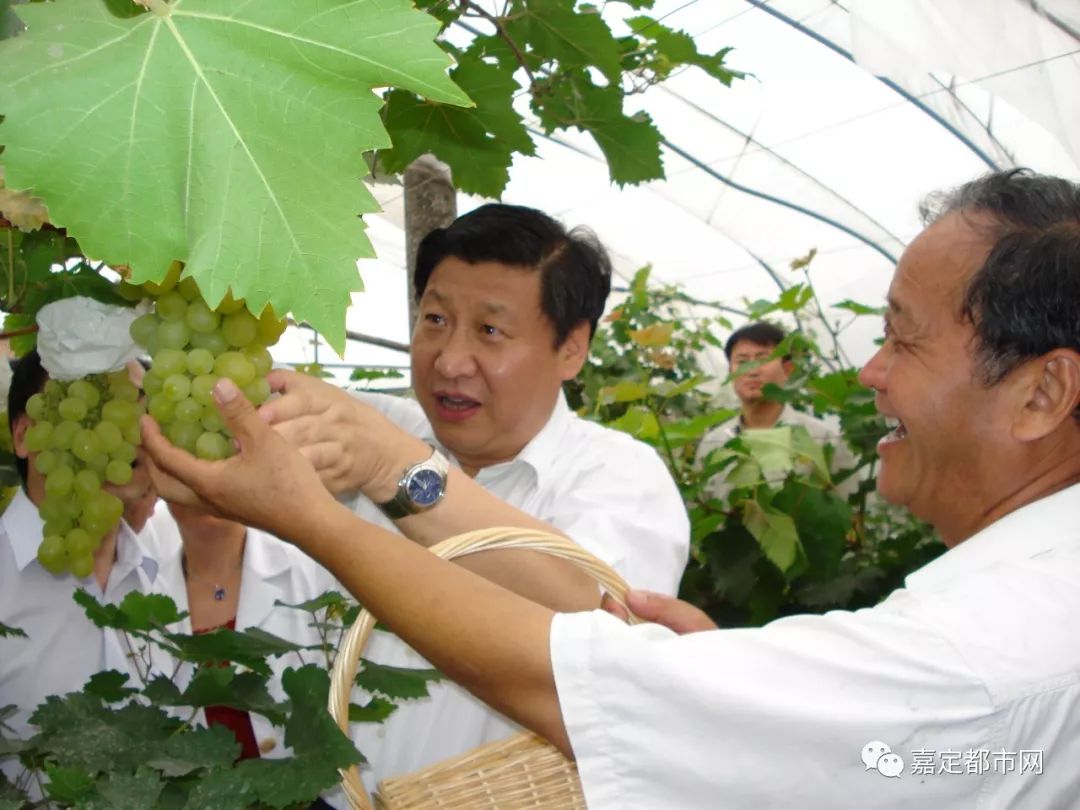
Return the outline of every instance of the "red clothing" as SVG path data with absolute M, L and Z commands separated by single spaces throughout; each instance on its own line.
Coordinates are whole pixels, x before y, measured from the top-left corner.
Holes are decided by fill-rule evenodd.
M 237 760 L 260 758 L 260 751 L 254 733 L 249 713 L 235 708 L 223 706 L 211 706 L 204 710 L 208 726 L 220 725 L 228 728 L 234 735 L 241 746 L 241 753 Z M 219 627 L 235 630 L 235 617 Z M 195 634 L 210 632 L 219 628 L 206 628 L 201 630 L 194 630 Z

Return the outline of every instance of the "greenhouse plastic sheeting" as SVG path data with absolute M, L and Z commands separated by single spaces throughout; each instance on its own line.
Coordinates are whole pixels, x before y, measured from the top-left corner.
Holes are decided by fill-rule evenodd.
M 692 68 L 632 99 L 637 108 L 648 111 L 665 135 L 666 180 L 620 189 L 610 184 L 600 151 L 588 137 L 575 131 L 547 138 L 537 133 L 538 156 L 516 160 L 504 201 L 543 208 L 569 225 L 590 225 L 614 254 L 621 287 L 641 265 L 652 264 L 654 281 L 680 284 L 690 296 L 742 309 L 745 300 L 776 295 L 779 285 L 800 281 L 790 261 L 817 249 L 809 271 L 824 303 L 850 298 L 880 305 L 895 261 L 920 227 L 916 206 L 927 192 L 961 183 L 993 168 L 1023 166 L 1080 180 L 1080 4 L 1072 0 L 773 0 L 659 0 L 650 14 L 667 25 L 693 34 L 701 51 L 733 46 L 728 64 L 753 75 L 726 88 Z M 407 338 L 401 187 L 376 186 L 385 213 L 368 219 L 380 259 L 359 265 L 370 293 L 357 296 L 349 328 L 405 342 Z M 869 356 L 880 324 L 866 317 L 844 332 L 843 346 L 854 363 Z M 405 355 L 351 345 L 345 361 L 402 364 Z M 462 213 L 486 201 L 462 196 L 458 204 Z M 634 13 L 622 4 L 607 4 L 607 16 Z M 711 318 L 715 309 L 696 306 L 693 314 Z M 723 376 L 722 359 L 711 358 L 712 371 Z M 400 290 L 400 306 L 388 301 L 389 290 Z M 311 360 L 311 346 L 295 344 Z

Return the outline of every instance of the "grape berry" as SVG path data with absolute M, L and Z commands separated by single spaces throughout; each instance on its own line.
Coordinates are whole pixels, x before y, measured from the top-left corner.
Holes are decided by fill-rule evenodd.
M 118 523 L 123 511 L 123 501 L 102 488 L 107 483 L 122 485 L 131 481 L 132 465 L 140 439 L 139 419 L 143 411 L 137 387 L 130 381 L 126 369 L 65 383 L 53 379 L 46 382 L 43 391 L 27 400 L 26 413 L 34 421 L 23 437 L 37 471 L 44 476 L 45 496 L 38 509 L 45 525 L 37 556 L 43 567 L 56 575 L 68 571 L 81 578 L 93 573 L 93 555 L 110 529 Z
M 212 388 L 221 377 L 230 377 L 256 407 L 269 397 L 270 389 L 266 377 L 273 363 L 268 347 L 276 342 L 287 325 L 268 306 L 257 318 L 246 309 L 244 302 L 227 295 L 215 310 L 209 308 L 192 278 L 179 279 L 179 266 L 175 264 L 163 283 L 143 287 L 156 298 L 154 312 L 138 317 L 131 325 L 132 338 L 151 353 L 152 366 L 143 379 L 143 388 L 148 397 L 148 413 L 160 424 L 167 439 L 200 458 L 217 460 L 233 454 L 232 441 L 220 418 L 212 397 Z

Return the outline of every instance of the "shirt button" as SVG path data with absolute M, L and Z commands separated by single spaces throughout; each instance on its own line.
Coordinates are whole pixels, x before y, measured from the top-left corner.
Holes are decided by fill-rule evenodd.
M 268 737 L 261 740 L 258 745 L 260 752 L 264 754 L 271 752 L 276 747 L 277 743 L 276 739 L 272 737 Z

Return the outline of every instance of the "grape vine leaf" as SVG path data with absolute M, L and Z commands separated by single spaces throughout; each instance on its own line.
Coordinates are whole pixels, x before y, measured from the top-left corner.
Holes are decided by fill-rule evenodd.
M 182 260 L 212 306 L 230 289 L 258 313 L 266 306 L 312 324 L 339 352 L 345 345 L 345 313 L 352 292 L 361 288 L 355 260 L 373 253 L 358 216 L 378 208 L 360 180 L 363 152 L 390 145 L 379 116 L 378 87 L 401 87 L 441 102 L 467 105 L 470 100 L 446 75 L 451 58 L 433 42 L 439 24 L 403 0 L 273 0 L 238 4 L 230 0 L 175 0 L 157 12 L 123 18 L 99 0 L 61 0 L 17 7 L 27 31 L 0 43 L 0 107 L 7 185 L 32 192 L 46 202 L 53 224 L 66 228 L 90 256 L 131 267 L 133 283 L 162 279 L 172 259 Z
M 225 706 L 262 715 L 276 725 L 282 725 L 285 721 L 285 712 L 269 693 L 266 683 L 268 677 L 252 672 L 238 672 L 229 667 L 204 666 L 199 668 L 191 682 L 177 701 L 177 705 L 196 707 Z
M 628 116 L 623 111 L 624 95 L 617 85 L 599 86 L 594 84 L 584 69 L 564 74 L 556 81 L 543 81 L 543 92 L 534 94 L 533 107 L 547 133 L 560 128 L 575 127 L 590 133 L 608 161 L 611 179 L 619 185 L 633 184 L 661 178 L 664 174 L 660 145 L 662 137 L 649 116 L 643 112 Z
M 304 649 L 287 640 L 253 627 L 242 631 L 219 629 L 197 635 L 165 633 L 165 637 L 176 647 L 178 657 L 191 662 L 213 664 L 223 661 L 229 661 L 239 666 L 243 666 L 261 675 L 267 675 L 270 671 L 266 658 L 270 656 L 282 655 Z
M 142 810 L 153 807 L 159 807 L 158 800 L 166 785 L 157 773 L 147 767 L 139 767 L 133 773 L 115 772 L 98 780 L 96 787 L 96 795 L 78 804 L 79 810 Z
M 45 769 L 49 779 L 46 789 L 49 796 L 52 800 L 68 804 L 74 803 L 91 792 L 94 786 L 94 778 L 81 768 L 73 768 L 50 764 L 46 764 Z
M 158 594 L 146 594 L 131 592 L 117 605 L 98 602 L 89 592 L 82 588 L 78 588 L 73 596 L 74 601 L 84 609 L 88 618 L 98 627 L 110 627 L 127 632 L 152 630 L 180 621 L 186 614 L 179 611 L 174 603 L 169 597 Z
M 436 669 L 422 669 L 404 668 L 379 664 L 362 658 L 362 668 L 355 680 L 356 685 L 370 692 L 392 699 L 414 699 L 428 696 L 427 683 L 440 681 L 443 677 Z
M 334 769 L 362 761 L 362 757 L 350 740 L 340 731 L 327 709 L 330 682 L 328 671 L 310 663 L 297 669 L 287 668 L 282 676 L 282 687 L 291 702 L 291 710 L 285 728 L 285 741 L 295 752 L 297 756 L 311 754 L 320 756 Z
M 339 729 L 326 708 L 329 691 L 329 676 L 326 670 L 311 664 L 297 669 L 287 669 L 282 676 L 282 685 L 291 702 L 291 712 L 285 727 L 285 743 L 293 749 L 294 757 L 282 760 L 245 760 L 234 769 L 244 776 L 261 803 L 271 807 L 285 807 L 310 798 L 339 782 L 338 769 L 361 762 L 363 758 L 349 739 Z
M 115 703 L 124 701 L 138 690 L 128 686 L 129 675 L 113 670 L 106 670 L 93 674 L 84 688 L 85 693 L 97 696 L 106 703 Z
M 240 745 L 230 730 L 221 726 L 196 727 L 187 732 L 173 736 L 152 752 L 146 764 L 168 777 L 184 776 L 200 769 L 229 768 L 240 752 Z
M 0 638 L 13 637 L 28 638 L 27 634 L 22 629 L 4 624 L 5 623 L 0 623 Z
M 14 191 L 5 187 L 4 179 L 5 169 L 0 164 L 0 216 L 8 221 L 17 228 L 24 231 L 34 231 L 40 229 L 48 220 L 48 212 L 41 200 L 25 192 Z
M 35 711 L 30 720 L 42 731 L 37 748 L 65 766 L 82 768 L 91 773 L 135 767 L 145 759 L 148 751 L 157 750 L 181 725 L 180 721 L 170 718 L 157 708 L 131 703 L 119 708 L 106 706 L 95 696 L 83 693 L 72 693 L 62 697 L 50 696 Z
M 774 565 L 790 579 L 805 569 L 806 559 L 793 518 L 769 504 L 762 503 L 754 499 L 748 499 L 744 504 L 743 522 L 746 528 L 758 542 L 766 556 Z
M 509 170 L 514 152 L 533 156 L 535 146 L 513 104 L 514 94 L 519 88 L 511 72 L 484 62 L 474 49 L 464 53 L 450 76 L 476 103 L 476 107 L 464 108 L 426 101 L 409 92 L 398 90 L 388 93 L 385 114 L 386 126 L 393 135 L 393 148 L 378 153 L 382 167 L 389 172 L 401 172 L 417 157 L 430 152 L 451 166 L 455 186 L 465 192 L 488 197 L 499 197 L 509 180 Z
M 617 85 L 621 80 L 620 47 L 596 7 L 583 6 L 575 9 L 575 0 L 530 0 L 502 21 L 507 36 L 519 43 L 528 43 L 529 51 L 548 59 L 557 59 L 564 67 L 573 68 L 596 67 L 610 83 Z
M 349 719 L 350 723 L 364 722 L 369 723 L 383 723 L 398 707 L 396 703 L 379 697 L 373 697 L 363 705 L 351 703 L 349 707 Z
M 630 26 L 638 36 L 651 41 L 652 47 L 668 69 L 685 65 L 695 65 L 714 78 L 729 86 L 733 80 L 745 76 L 742 72 L 730 69 L 724 65 L 725 58 L 730 52 L 732 48 L 724 48 L 712 54 L 701 54 L 692 36 L 683 31 L 671 29 L 661 24 L 652 17 L 642 15 L 625 20 L 626 24 Z M 655 60 L 653 64 L 655 70 L 658 66 Z
M 841 575 L 841 561 L 847 547 L 846 537 L 852 526 L 852 510 L 845 500 L 832 492 L 805 485 L 795 481 L 789 481 L 773 500 L 771 505 L 793 518 L 798 531 L 800 542 L 806 552 L 807 566 L 804 576 L 812 582 L 826 583 Z
M 197 781 L 184 806 L 185 810 L 200 810 L 204 808 L 213 808 L 217 810 L 248 810 L 257 798 L 249 773 L 242 767 L 236 768 L 220 768 L 212 770 Z
M 314 598 L 298 603 L 289 603 L 279 600 L 275 600 L 274 605 L 312 613 L 328 608 L 342 611 L 352 604 L 349 599 L 338 591 L 328 590 Z

